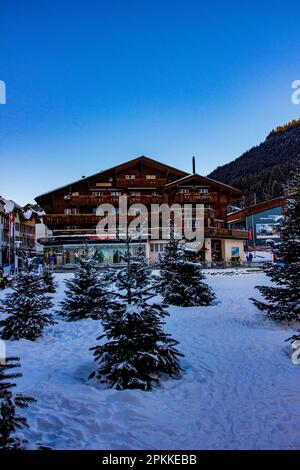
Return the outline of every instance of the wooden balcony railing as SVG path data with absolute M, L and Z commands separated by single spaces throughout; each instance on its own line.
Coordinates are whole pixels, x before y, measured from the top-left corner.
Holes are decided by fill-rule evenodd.
M 219 237 L 217 236 L 224 237 L 234 238 L 247 239 L 248 237 L 248 231 L 244 230 L 223 229 L 221 229 L 210 227 L 211 228 L 205 227 L 205 236 L 208 237 Z
M 44 223 L 49 226 L 58 225 L 67 225 L 74 226 L 88 224 L 96 224 L 99 222 L 100 218 L 94 214 L 52 214 L 44 217 Z
M 119 196 L 114 196 L 107 194 L 109 195 L 93 196 L 88 195 L 70 196 L 69 200 L 71 205 L 78 206 L 90 206 L 97 207 L 98 205 L 107 203 L 115 206 L 119 206 Z M 127 195 L 127 203 L 130 204 L 140 203 L 145 204 L 152 204 L 163 203 L 164 199 L 163 195 L 145 195 L 141 194 L 140 196 L 135 196 Z
M 52 214 L 44 217 L 44 222 L 48 227 L 55 226 L 74 226 L 83 227 L 92 225 L 96 226 L 101 219 L 105 217 L 98 216 L 95 214 Z M 137 217 L 133 215 L 127 215 L 128 223 Z
M 207 202 L 208 203 L 213 202 L 217 202 L 217 193 L 198 193 L 194 192 L 196 193 L 177 193 L 175 196 L 175 202 L 182 203 L 203 203 Z
M 105 203 L 109 203 L 115 205 L 119 203 L 119 196 L 113 196 L 109 194 L 108 195 L 96 196 L 88 195 L 70 196 L 69 202 L 73 205 L 84 206 L 92 206 L 96 207 L 101 204 Z
M 117 180 L 117 187 L 123 188 L 142 187 L 156 188 L 160 188 L 164 187 L 167 182 L 166 179 L 162 178 L 151 179 L 143 178 L 127 179 L 123 177 L 118 177 Z
M 128 199 L 128 204 L 134 204 L 139 203 L 148 205 L 155 204 L 160 204 L 164 202 L 164 198 L 163 195 L 155 195 L 157 196 L 150 195 L 130 196 L 129 194 Z

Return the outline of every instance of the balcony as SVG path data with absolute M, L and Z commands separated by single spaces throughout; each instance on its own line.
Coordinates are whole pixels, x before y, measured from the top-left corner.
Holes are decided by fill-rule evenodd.
M 205 236 L 208 237 L 214 237 L 229 238 L 244 239 L 248 239 L 248 231 L 246 230 L 223 229 L 221 229 L 210 227 L 211 228 L 205 227 Z
M 71 205 L 78 206 L 91 206 L 96 207 L 101 204 L 111 204 L 115 206 L 119 206 L 119 196 L 113 196 L 109 194 L 105 195 L 97 196 L 84 195 L 74 196 L 70 196 L 69 200 Z M 127 195 L 127 200 L 128 204 L 134 204 L 138 203 L 147 204 L 160 204 L 164 202 L 164 198 L 163 195 L 145 195 L 141 194 L 140 196 L 135 196 Z M 121 195 L 124 196 L 124 194 Z
M 160 204 L 164 202 L 164 198 L 163 195 L 149 195 L 131 196 L 129 194 L 128 199 L 128 204 L 139 204 L 137 203 L 149 205 L 154 204 Z
M 122 188 L 134 188 L 138 187 L 145 188 L 143 187 L 156 188 L 163 188 L 167 182 L 165 178 L 148 179 L 144 177 L 137 178 L 133 179 L 127 179 L 123 177 L 117 177 L 117 187 Z
M 176 193 L 175 198 L 175 202 L 180 203 L 210 203 L 217 202 L 217 193 L 202 193 L 192 192 L 190 193 Z
M 99 196 L 86 195 L 70 196 L 69 200 L 72 205 L 81 206 L 95 206 L 95 207 L 101 204 L 107 203 L 111 204 L 116 205 L 119 203 L 119 196 L 113 196 L 109 194 L 105 195 Z
M 100 220 L 104 218 L 105 216 L 102 217 L 95 214 L 52 214 L 44 217 L 44 223 L 51 228 L 53 226 L 74 226 L 83 227 L 87 226 L 92 225 L 96 226 Z M 129 222 L 135 219 L 137 217 L 134 215 L 128 215 L 127 218 Z
M 60 225 L 68 225 L 72 226 L 88 224 L 96 224 L 99 222 L 100 218 L 94 214 L 52 214 L 44 217 L 44 222 L 47 226 Z

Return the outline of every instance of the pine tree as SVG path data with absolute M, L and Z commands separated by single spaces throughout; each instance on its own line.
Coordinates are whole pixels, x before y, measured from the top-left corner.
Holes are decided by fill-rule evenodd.
M 300 320 L 300 171 L 294 173 L 290 185 L 290 194 L 287 200 L 287 208 L 284 216 L 279 223 L 279 229 L 281 236 L 281 242 L 277 244 L 273 244 L 273 252 L 278 262 L 274 264 L 267 263 L 264 268 L 264 272 L 276 286 L 257 286 L 257 288 L 265 298 L 266 302 L 255 299 L 251 299 L 258 308 L 266 313 L 271 318 L 278 320 Z
M 148 264 L 144 247 L 140 242 L 138 246 L 134 255 L 131 260 L 131 265 L 132 279 L 134 283 L 136 289 L 140 289 L 144 287 L 150 286 L 152 282 L 152 278 L 151 276 L 152 272 L 151 268 Z
M 22 449 L 27 442 L 14 436 L 17 429 L 23 429 L 29 427 L 25 418 L 17 414 L 17 408 L 26 409 L 30 403 L 35 402 L 33 398 L 24 396 L 20 394 L 14 394 L 11 390 L 16 384 L 10 381 L 23 375 L 20 373 L 7 373 L 8 370 L 20 367 L 19 358 L 15 357 L 10 357 L 3 363 L 0 362 L 0 450 Z
M 108 286 L 111 281 L 112 275 L 108 270 L 99 272 L 97 268 L 95 260 L 93 257 L 78 259 L 74 278 L 65 281 L 67 288 L 65 292 L 67 298 L 61 304 L 61 309 L 60 314 L 69 320 L 74 321 L 86 318 L 99 319 L 106 314 L 109 309 L 112 295 L 109 293 Z
M 170 335 L 164 332 L 164 317 L 168 314 L 162 305 L 148 302 L 154 296 L 153 285 L 142 285 L 142 272 L 146 277 L 148 268 L 146 264 L 142 269 L 142 263 L 132 269 L 131 257 L 128 243 L 127 260 L 127 266 L 118 277 L 122 288 L 116 296 L 112 311 L 102 320 L 104 334 L 97 339 L 102 340 L 106 337 L 106 342 L 93 348 L 95 359 L 98 363 L 98 368 L 89 376 L 97 378 L 101 383 L 106 383 L 109 387 L 119 389 L 135 389 L 150 390 L 154 384 L 159 384 L 161 374 L 174 378 L 178 377 L 181 370 L 178 358 L 181 354 L 176 349 L 177 341 L 172 339 Z
M 45 286 L 45 291 L 48 293 L 55 293 L 56 291 L 56 284 L 54 280 L 54 276 L 50 269 L 47 267 L 45 267 L 42 275 Z
M 145 250 L 140 240 L 140 242 L 136 248 L 134 255 L 135 256 L 131 255 L 130 262 L 130 267 L 132 275 L 131 278 L 131 282 L 133 282 L 136 289 L 138 288 L 149 287 L 152 285 L 155 279 L 152 275 L 152 270 L 148 263 L 146 256 Z M 127 269 L 123 269 L 118 273 L 117 280 L 117 287 L 122 288 L 126 283 L 126 278 L 128 275 Z
M 191 306 L 207 306 L 211 304 L 216 297 L 209 286 L 202 281 L 206 278 L 203 274 L 199 263 L 191 261 L 187 252 L 185 252 L 180 242 L 172 236 L 165 248 L 165 252 L 161 254 L 159 263 L 160 269 L 160 285 L 159 289 L 165 302 L 173 305 L 186 307 Z
M 22 338 L 30 340 L 34 340 L 42 335 L 43 328 L 56 323 L 52 315 L 49 311 L 52 307 L 52 302 L 49 296 L 45 292 L 45 286 L 42 277 L 34 270 L 20 272 L 15 276 L 11 292 L 7 294 L 0 308 L 2 312 L 8 314 L 8 317 L 0 321 L 0 327 L 2 327 L 1 338 L 8 340 L 18 340 Z

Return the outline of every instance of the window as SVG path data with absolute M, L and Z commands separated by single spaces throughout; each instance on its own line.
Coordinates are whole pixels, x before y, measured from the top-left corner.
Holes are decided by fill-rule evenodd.
M 209 192 L 208 188 L 200 188 L 199 187 L 198 192 L 202 194 L 207 194 Z
M 72 196 L 79 196 L 79 192 L 72 192 Z
M 184 194 L 189 193 L 189 189 L 187 188 L 180 188 L 179 191 L 181 193 L 186 193 Z
M 120 194 L 120 192 L 118 191 L 112 191 L 111 194 L 111 196 L 119 196 Z
M 79 208 L 65 208 L 64 210 L 64 214 L 69 215 L 75 214 L 79 214 Z
M 140 196 L 141 195 L 140 191 L 131 191 L 130 194 L 132 196 Z
M 125 177 L 125 179 L 132 180 L 130 179 L 135 179 L 135 175 L 133 174 L 126 174 Z
M 223 221 L 221 220 L 215 220 L 215 228 L 219 229 L 223 228 Z
M 98 196 L 96 197 L 101 196 L 103 195 L 103 192 L 101 191 L 93 191 L 92 195 L 94 196 Z
M 151 180 L 155 180 L 156 179 L 156 175 L 151 174 L 147 174 L 149 175 L 146 175 L 146 179 Z

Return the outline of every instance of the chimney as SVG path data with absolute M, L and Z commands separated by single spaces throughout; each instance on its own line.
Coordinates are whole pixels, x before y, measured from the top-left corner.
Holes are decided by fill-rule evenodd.
M 192 162 L 192 171 L 194 175 L 196 173 L 196 169 L 195 158 L 193 155 Z

